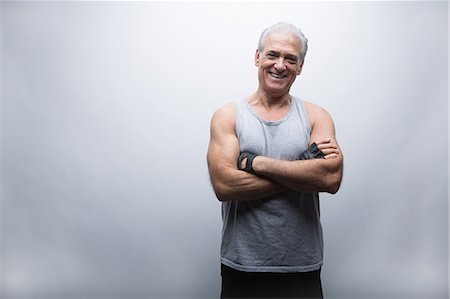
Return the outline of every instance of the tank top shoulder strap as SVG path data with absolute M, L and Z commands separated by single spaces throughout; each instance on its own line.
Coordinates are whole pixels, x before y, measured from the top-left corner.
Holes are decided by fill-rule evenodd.
M 292 97 L 292 103 L 294 103 L 298 114 L 299 114 L 301 120 L 304 128 L 305 128 L 308 135 L 308 137 L 311 133 L 311 124 L 309 118 L 304 101 L 300 98 L 296 97 Z
M 247 98 L 242 98 L 234 101 L 235 109 L 235 119 L 236 123 L 235 124 L 237 133 L 239 133 L 240 129 L 240 126 L 243 120 L 244 115 L 248 109 L 246 105 Z
M 247 99 L 246 98 L 242 98 L 234 101 L 235 108 L 236 112 L 236 119 L 238 115 L 240 112 L 241 114 L 243 109 L 247 109 L 246 107 L 246 103 Z

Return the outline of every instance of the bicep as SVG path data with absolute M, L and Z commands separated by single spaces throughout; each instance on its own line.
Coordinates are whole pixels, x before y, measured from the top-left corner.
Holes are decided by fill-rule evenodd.
M 334 123 L 329 113 L 324 109 L 316 105 L 310 104 L 308 108 L 308 113 L 310 117 L 311 125 L 310 143 L 315 142 L 319 142 L 322 140 L 329 139 L 330 141 L 329 146 L 335 147 L 336 151 L 331 151 L 337 153 L 332 155 L 333 159 L 328 159 L 329 168 L 335 171 L 342 172 L 343 162 L 343 155 L 336 138 L 335 127 Z
M 285 190 L 284 186 L 238 169 L 237 162 L 240 151 L 240 144 L 235 132 L 235 115 L 234 106 L 229 105 L 217 111 L 214 115 L 211 122 L 211 137 L 207 156 L 209 173 L 212 185 L 218 199 L 222 201 L 231 200 L 251 200 L 265 198 L 269 196 Z
M 234 132 L 234 122 L 233 111 L 227 110 L 220 110 L 214 113 L 211 123 L 211 137 L 207 157 L 209 170 L 212 176 L 218 172 L 223 171 L 223 169 L 229 167 L 237 169 L 237 159 L 239 155 L 239 142 Z
M 311 126 L 310 143 L 319 141 L 325 139 L 330 138 L 332 142 L 337 144 L 335 133 L 335 128 L 334 123 L 330 115 L 327 111 L 322 108 L 318 107 L 312 107 L 309 112 L 311 122 Z

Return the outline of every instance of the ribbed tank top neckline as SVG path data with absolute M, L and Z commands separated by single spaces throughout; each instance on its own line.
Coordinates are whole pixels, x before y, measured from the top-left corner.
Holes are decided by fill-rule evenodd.
M 297 101 L 295 97 L 291 97 L 291 104 L 288 113 L 282 118 L 278 120 L 272 121 L 267 120 L 262 117 L 257 113 L 253 109 L 250 105 L 249 102 L 248 98 L 244 98 L 244 103 L 246 107 L 250 112 L 250 113 L 263 123 L 269 126 L 276 126 L 281 124 L 288 120 L 292 114 L 295 108 L 294 105 L 297 105 Z

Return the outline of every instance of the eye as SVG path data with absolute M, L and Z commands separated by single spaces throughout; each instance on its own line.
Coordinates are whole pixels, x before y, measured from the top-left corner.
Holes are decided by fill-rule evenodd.
M 296 57 L 292 57 L 288 56 L 287 58 L 286 56 L 286 60 L 291 64 L 297 64 L 298 60 Z

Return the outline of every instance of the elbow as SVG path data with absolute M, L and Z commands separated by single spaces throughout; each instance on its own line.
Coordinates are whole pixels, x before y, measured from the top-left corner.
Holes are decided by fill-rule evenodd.
M 340 172 L 336 172 L 338 173 L 329 174 L 324 181 L 324 191 L 331 194 L 336 194 L 340 188 L 341 183 L 342 179 L 342 173 Z
M 215 193 L 217 199 L 221 202 L 226 201 L 226 194 L 223 189 L 219 184 L 215 184 L 213 183 L 212 185 L 214 193 Z
M 326 192 L 332 194 L 336 194 L 340 188 L 343 176 L 343 167 L 342 160 L 337 167 L 333 167 L 324 173 L 322 177 L 323 179 L 322 184 L 323 182 L 324 192 Z
M 217 201 L 224 202 L 229 200 L 226 194 L 222 192 L 219 191 L 215 191 L 216 197 L 219 200 Z
M 226 193 L 224 193 L 216 192 L 216 196 L 218 200 L 218 201 L 223 202 L 235 200 L 237 199 L 231 195 L 230 195 Z
M 213 184 L 213 188 L 216 196 L 219 201 L 222 202 L 233 200 L 235 199 L 233 196 L 232 192 L 230 192 L 229 187 L 228 189 L 225 185 L 217 184 Z
M 210 178 L 211 185 L 217 199 L 221 202 L 227 201 L 236 200 L 236 188 L 233 187 L 228 181 L 229 180 L 224 179 L 223 176 L 216 175 L 216 176 L 211 175 Z
M 327 192 L 331 194 L 336 194 L 338 191 L 340 187 L 340 183 L 336 184 L 332 184 L 328 189 Z

